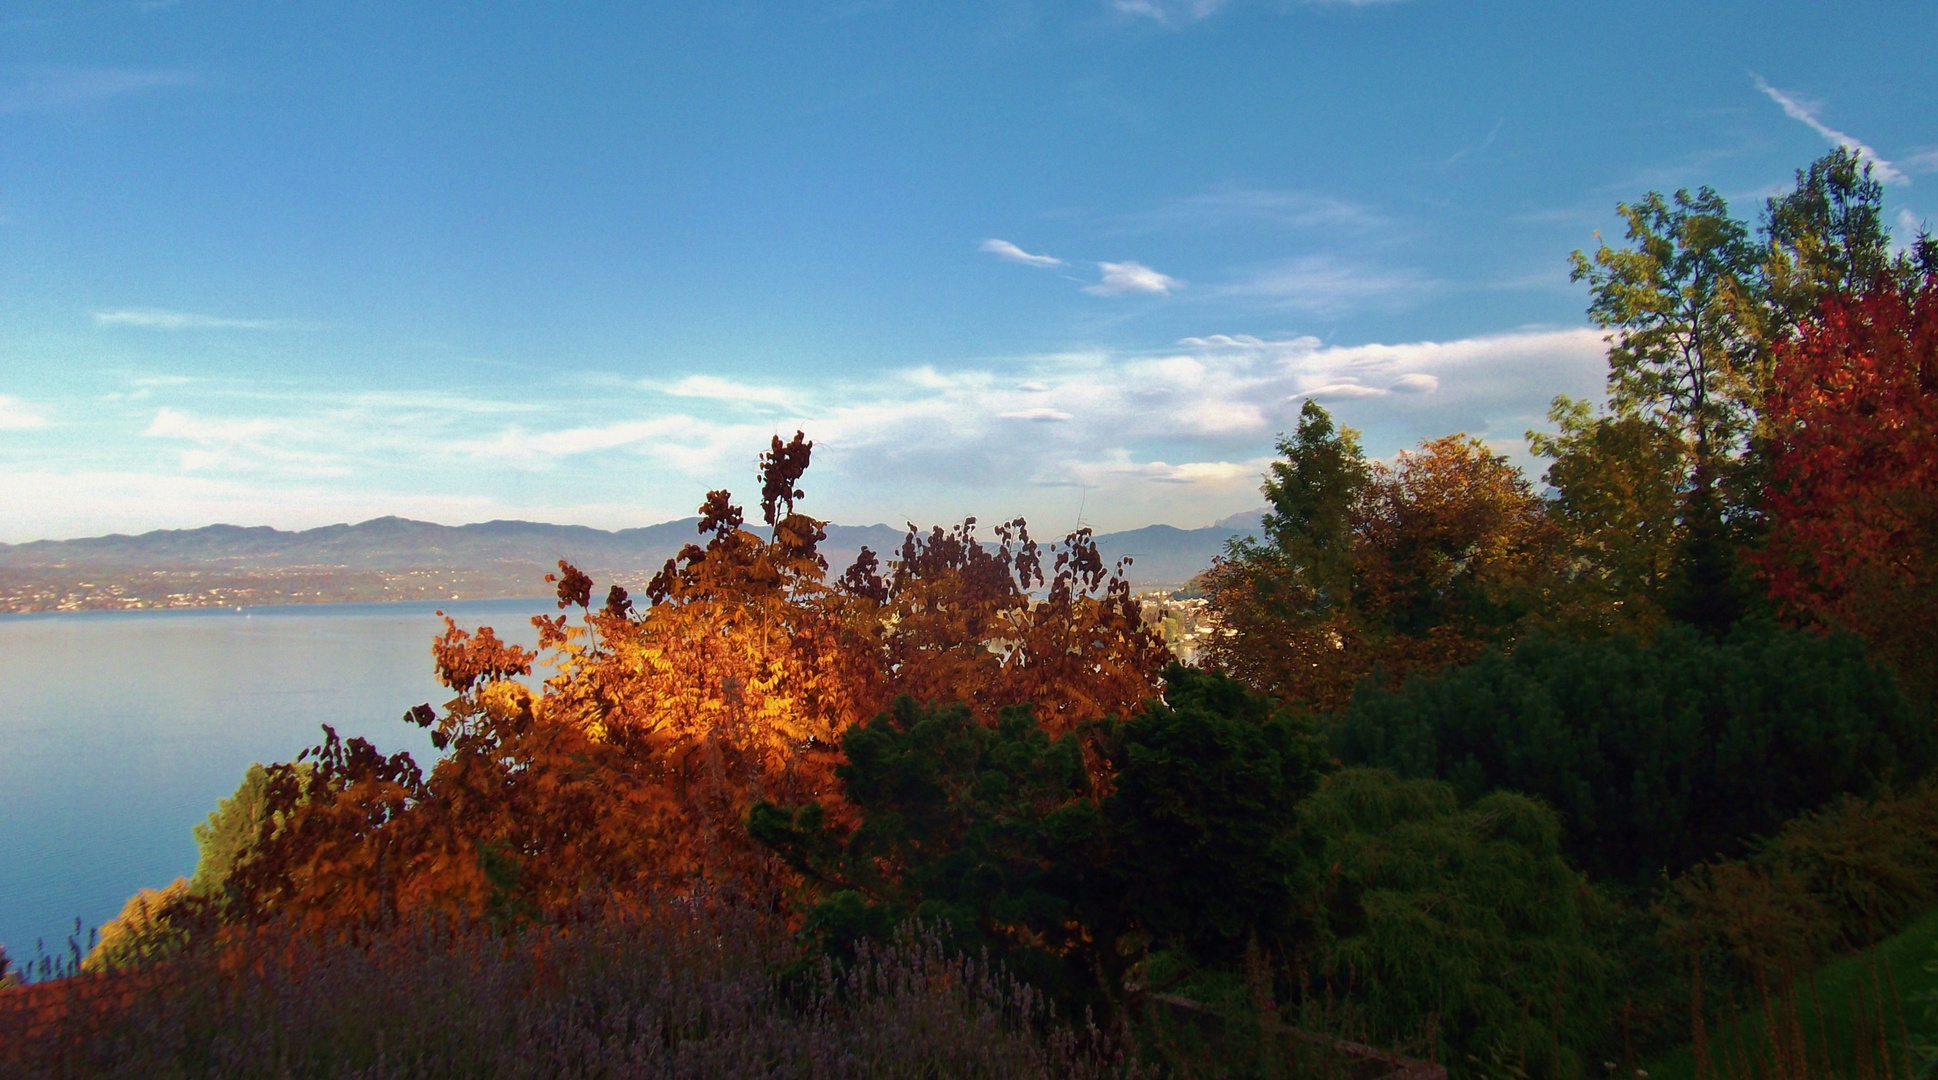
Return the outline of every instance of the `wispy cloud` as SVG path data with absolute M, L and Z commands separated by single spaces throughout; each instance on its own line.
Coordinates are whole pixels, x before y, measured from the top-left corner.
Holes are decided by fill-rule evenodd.
M 1441 162 L 1442 168 L 1456 164 L 1469 155 L 1491 146 L 1497 139 L 1505 123 L 1505 117 L 1497 120 L 1486 136 L 1478 144 L 1471 144 L 1460 149 Z
M 1187 283 L 1159 272 L 1139 262 L 1128 261 L 1124 262 L 1097 262 L 1102 277 L 1099 282 L 1085 287 L 1083 291 L 1098 296 L 1111 297 L 1132 293 L 1166 295 L 1184 287 Z
M 689 513 L 703 491 L 723 486 L 744 493 L 755 455 L 773 434 L 803 428 L 816 443 L 812 512 L 849 523 L 1022 513 L 1052 529 L 1066 526 L 1084 498 L 1091 523 L 1114 529 L 1164 521 L 1200 524 L 1257 505 L 1256 486 L 1276 434 L 1292 427 L 1304 399 L 1321 399 L 1380 456 L 1450 430 L 1515 443 L 1557 393 L 1594 395 L 1606 370 L 1600 333 L 1584 328 L 1435 342 L 1333 346 L 1313 338 L 1210 334 L 1151 351 L 1089 350 L 865 373 L 840 381 L 776 378 L 751 390 L 712 375 L 651 382 L 617 379 L 530 399 L 508 390 L 471 398 L 450 393 L 324 395 L 209 382 L 152 385 L 153 397 L 120 413 L 142 438 L 112 446 L 112 427 L 87 428 L 131 473 L 147 468 L 154 484 L 101 487 L 94 520 L 152 527 L 237 519 L 285 525 L 360 519 L 407 506 L 489 506 L 492 515 L 558 520 L 557 507 L 603 507 L 565 520 L 636 525 Z M 43 498 L 29 519 L 38 530 L 75 520 L 75 513 Z M 193 494 L 196 522 L 156 499 L 169 490 Z M 73 458 L 76 474 L 101 467 L 101 445 Z M 217 517 L 223 484 L 239 485 L 233 513 Z M 179 456 L 158 464 L 157 445 L 173 445 Z
M 163 330 L 272 329 L 285 327 L 289 324 L 273 320 L 243 319 L 182 312 L 156 308 L 128 308 L 93 312 L 94 323 L 103 326 L 124 326 Z
M 1922 173 L 1938 172 L 1938 150 L 1926 150 L 1917 153 L 1905 160 L 1903 167 L 1913 172 Z
M 1298 190 L 1265 189 L 1233 184 L 1223 184 L 1190 196 L 1170 200 L 1155 207 L 1129 216 L 1126 220 L 1134 228 L 1183 228 L 1212 229 L 1234 226 L 1255 227 L 1261 224 L 1288 229 L 1339 229 L 1361 231 L 1387 226 L 1390 222 L 1357 203 L 1328 195 Z
M 790 407 L 803 402 L 802 393 L 797 389 L 771 385 L 753 385 L 711 375 L 689 375 L 669 384 L 646 384 L 651 388 L 675 397 L 700 398 L 730 402 L 759 403 L 781 407 Z
M 159 410 L 144 433 L 148 437 L 183 439 L 206 444 L 246 443 L 258 441 L 277 432 L 281 426 L 278 422 L 267 418 L 245 419 L 208 419 L 165 407 Z
M 164 69 L 130 69 L 62 66 L 33 66 L 0 70 L 0 113 L 47 112 L 99 102 L 146 90 L 190 84 L 196 80 L 194 73 Z
M 38 412 L 31 409 L 17 398 L 9 395 L 0 395 L 0 431 L 41 429 L 49 426 L 48 420 Z
M 1119 15 L 1131 18 L 1148 20 L 1167 27 L 1187 25 L 1212 16 L 1229 6 L 1229 0 L 1107 0 L 1107 6 Z M 1303 0 L 1314 5 L 1369 6 L 1394 0 Z
M 146 437 L 193 444 L 181 452 L 180 463 L 183 472 L 275 470 L 298 476 L 348 476 L 352 473 L 351 447 L 330 446 L 328 416 L 275 417 L 209 417 L 162 406 L 142 434 Z
M 995 255 L 1004 260 L 1021 264 L 1039 267 L 1058 267 L 1064 265 L 1063 260 L 1045 254 L 1033 254 L 1006 240 L 991 238 L 981 242 L 977 250 Z
M 1793 95 L 1772 87 L 1761 75 L 1751 72 L 1756 88 L 1780 106 L 1786 115 L 1804 124 L 1833 145 L 1852 151 L 1861 159 L 1871 164 L 1878 180 L 1888 184 L 1908 184 L 1910 179 L 1890 162 L 1884 159 L 1871 147 L 1852 136 L 1829 126 L 1820 119 L 1821 105 L 1806 102 Z
M 1927 231 L 1927 222 L 1908 209 L 1900 209 L 1896 218 L 1895 239 L 1899 248 L 1908 248 L 1917 238 Z
M 1253 270 L 1249 275 L 1211 290 L 1214 295 L 1247 299 L 1323 317 L 1337 317 L 1369 306 L 1394 307 L 1435 290 L 1439 284 L 1412 270 L 1384 270 L 1345 264 L 1326 256 L 1310 256 L 1271 263 Z
M 1120 15 L 1142 19 L 1148 19 L 1163 25 L 1170 26 L 1194 22 L 1215 14 L 1227 6 L 1228 0 L 1109 0 L 1109 7 Z

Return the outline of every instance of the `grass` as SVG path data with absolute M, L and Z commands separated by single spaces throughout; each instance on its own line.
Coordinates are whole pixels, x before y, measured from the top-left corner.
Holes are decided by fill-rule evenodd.
M 766 913 L 740 905 L 677 904 L 506 934 L 422 922 L 343 937 L 259 932 L 177 955 L 128 979 L 90 975 L 0 994 L 0 1080 L 217 1077 L 277 1080 L 517 1078 L 521 1080 L 797 1077 L 803 1080 L 870 1080 L 874 1078 L 1115 1080 L 1139 1075 L 1123 1047 L 1095 1027 L 1057 1022 L 1044 999 L 980 958 L 951 955 L 919 932 L 860 955 L 846 967 L 798 964 L 792 937 Z M 8 1009 L 71 988 L 69 1000 L 55 1008 Z
M 1828 1033 L 1830 1072 L 1836 1076 L 1905 1079 L 1905 1054 L 1900 1035 L 1900 1017 L 1915 1042 L 1921 1033 L 1928 1039 L 1935 1033 L 1923 1029 L 1924 1004 L 1917 997 L 1938 993 L 1938 974 L 1926 970 L 1925 965 L 1938 957 L 1938 909 L 1933 909 L 1871 952 L 1840 958 L 1815 972 L 1815 1001 L 1808 981 L 1800 985 L 1797 1010 L 1813 1075 L 1822 1075 L 1824 1035 Z M 1729 1076 L 1725 1047 L 1740 1061 L 1745 1045 L 1766 1060 L 1768 1044 L 1764 1014 L 1760 1008 L 1744 1012 L 1734 1024 L 1718 1020 L 1710 1030 L 1709 1043 L 1719 1070 Z M 1650 1080 L 1697 1080 L 1693 1047 L 1687 1044 L 1643 1066 Z M 1861 1058 L 1855 1045 L 1856 1017 L 1865 1011 L 1876 1016 L 1879 997 L 1892 1060 L 1888 1073 L 1877 1061 L 1875 1027 L 1868 1028 L 1867 1051 Z M 1770 1075 L 1766 1065 L 1756 1071 L 1758 1077 Z M 1821 1001 L 1825 1016 L 1820 1020 L 1816 1003 Z

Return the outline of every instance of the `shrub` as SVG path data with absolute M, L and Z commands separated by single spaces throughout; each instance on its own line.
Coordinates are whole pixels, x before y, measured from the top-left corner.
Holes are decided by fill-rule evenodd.
M 1608 1010 L 1606 987 L 1616 966 L 1596 941 L 1597 926 L 1610 918 L 1610 907 L 1561 856 L 1559 823 L 1551 810 L 1524 796 L 1495 792 L 1463 806 L 1451 784 L 1427 780 L 1404 780 L 1384 770 L 1346 769 L 1334 775 L 1300 810 L 1307 830 L 1324 837 L 1326 930 L 1313 992 L 1345 997 L 1363 1010 L 1367 1038 L 1385 1045 L 1412 1046 L 1447 1063 L 1453 1074 L 1582 1075 L 1580 1052 L 1601 1036 Z
M 817 803 L 790 810 L 763 803 L 750 813 L 749 830 L 809 878 L 813 899 L 808 925 L 839 951 L 910 916 L 939 922 L 960 944 L 994 949 L 1023 972 L 1066 995 L 1111 992 L 1129 960 L 1119 943 L 1127 934 L 1181 947 L 1203 960 L 1233 959 L 1254 936 L 1273 941 L 1296 931 L 1296 907 L 1312 861 L 1297 832 L 1296 804 L 1315 786 L 1325 756 L 1307 721 L 1222 676 L 1173 665 L 1166 672 L 1166 694 L 1130 718 L 1052 740 L 1027 707 L 1003 709 L 995 726 L 984 726 L 963 706 L 922 707 L 908 697 L 842 738 L 841 793 L 860 821 L 846 833 L 830 824 L 835 813 Z
M 1540 637 L 1526 640 L 1511 654 L 1491 650 L 1473 665 L 1411 680 L 1397 692 L 1367 685 L 1331 731 L 1334 749 L 1345 762 L 1389 767 L 1406 776 L 1445 778 L 1468 800 L 1501 788 L 1539 796 L 1559 812 L 1569 854 L 1592 875 L 1638 887 L 1712 856 L 1741 854 L 1755 838 L 1843 793 L 1866 793 L 1923 776 L 1935 759 L 1932 732 L 1914 718 L 1889 675 L 1870 665 L 1858 640 L 1747 622 L 1719 642 L 1686 627 L 1668 627 L 1648 645 L 1622 636 L 1585 640 Z

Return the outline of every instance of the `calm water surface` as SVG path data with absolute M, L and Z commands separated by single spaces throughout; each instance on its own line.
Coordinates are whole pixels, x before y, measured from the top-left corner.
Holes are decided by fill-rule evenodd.
M 443 627 L 433 612 L 442 607 L 466 628 L 489 624 L 514 643 L 535 645 L 529 616 L 554 609 L 550 601 L 530 600 L 352 604 L 182 611 L 82 613 L 0 617 L 0 942 L 17 961 L 33 957 L 37 938 L 52 952 L 63 947 L 77 917 L 90 928 L 113 917 L 130 894 L 192 873 L 197 857 L 191 829 L 235 789 L 250 762 L 286 760 L 321 739 L 320 724 L 368 738 L 386 753 L 404 748 L 427 764 L 433 754 L 426 732 L 399 719 L 411 705 L 450 698 L 433 677 L 428 643 Z

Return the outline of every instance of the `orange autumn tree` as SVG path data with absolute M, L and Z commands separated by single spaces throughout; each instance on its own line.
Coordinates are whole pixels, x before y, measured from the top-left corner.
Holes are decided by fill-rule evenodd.
M 1295 436 L 1280 442 L 1284 460 L 1275 463 L 1263 489 L 1270 503 L 1264 543 L 1240 543 L 1205 576 L 1211 607 L 1224 632 L 1209 637 L 1207 660 L 1277 697 L 1329 711 L 1345 706 L 1359 680 L 1377 671 L 1390 680 L 1471 660 L 1487 643 L 1504 639 L 1536 608 L 1559 565 L 1559 535 L 1520 471 L 1475 439 L 1460 434 L 1423 442 L 1417 451 L 1401 452 L 1394 467 L 1364 460 L 1354 431 L 1336 428 L 1322 406 L 1307 401 Z
M 1086 529 L 1043 551 L 1020 520 L 999 526 L 993 546 L 977 540 L 973 519 L 953 530 L 911 531 L 887 566 L 869 549 L 833 581 L 818 550 L 825 524 L 795 510 L 813 446 L 800 433 L 761 456 L 763 534 L 748 529 L 727 491 L 710 492 L 701 509 L 700 534 L 651 580 L 643 609 L 618 585 L 595 604 L 593 580 L 565 562 L 553 577 L 562 615 L 537 618 L 539 654 L 504 643 L 487 627 L 470 634 L 450 621 L 433 650 L 440 679 L 457 694 L 441 711 L 420 705 L 405 718 L 429 728 L 443 756 L 427 774 L 406 755 L 381 756 L 363 739 L 340 740 L 334 731 L 296 763 L 269 768 L 270 812 L 231 880 L 231 903 L 250 919 L 289 914 L 326 922 L 358 921 L 426 908 L 498 918 L 532 918 L 592 898 L 710 879 L 767 882 L 777 866 L 747 841 L 743 821 L 755 801 L 833 800 L 839 734 L 906 692 L 930 702 L 964 702 L 989 722 L 1003 705 L 1031 703 L 1054 731 L 1130 711 L 1155 692 L 1166 652 L 1140 619 L 1121 566 L 1107 569 Z M 521 681 L 541 658 L 555 671 L 536 693 Z
M 1765 507 L 1770 521 L 1769 542 L 1759 562 L 1774 595 L 1796 612 L 1846 627 L 1863 635 L 1931 705 L 1938 690 L 1938 484 L 1938 279 L 1926 278 L 1919 288 L 1906 288 L 1880 276 L 1876 287 L 1858 296 L 1832 296 L 1776 355 L 1770 407 L 1770 478 Z

